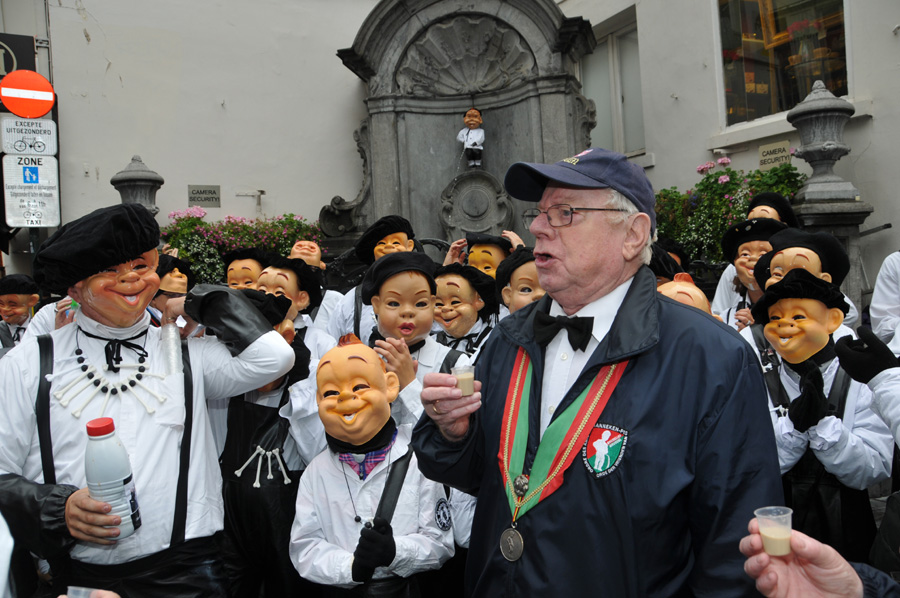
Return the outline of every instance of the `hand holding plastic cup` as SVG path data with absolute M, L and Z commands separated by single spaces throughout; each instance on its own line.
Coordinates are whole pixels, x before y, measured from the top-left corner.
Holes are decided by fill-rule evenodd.
M 475 392 L 474 385 L 474 373 L 475 367 L 472 365 L 466 365 L 451 368 L 451 374 L 457 379 L 457 386 L 462 392 L 463 397 L 471 395 Z
M 67 598 L 89 598 L 94 590 L 94 588 L 78 587 L 73 586 L 69 586 L 66 594 Z
M 780 506 L 758 508 L 754 512 L 759 526 L 760 534 L 762 538 L 764 551 L 771 556 L 784 556 L 790 554 L 791 550 L 790 541 L 792 526 L 792 509 Z

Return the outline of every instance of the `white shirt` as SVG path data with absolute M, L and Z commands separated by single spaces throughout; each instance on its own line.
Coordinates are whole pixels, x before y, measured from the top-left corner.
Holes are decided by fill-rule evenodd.
M 484 130 L 480 128 L 472 129 L 467 127 L 460 130 L 457 136 L 457 140 L 463 144 L 465 148 L 469 148 L 482 150 L 485 137 Z
M 334 290 L 326 289 L 324 292 L 322 301 L 317 311 L 313 326 L 327 333 L 330 320 L 333 313 L 342 299 L 344 295 Z
M 358 543 L 363 523 L 373 519 L 387 480 L 389 466 L 407 453 L 412 426 L 399 426 L 397 437 L 388 458 L 379 463 L 363 481 L 329 449 L 314 459 L 300 480 L 294 521 L 291 532 L 290 557 L 301 576 L 313 582 L 347 588 L 358 584 L 352 580 L 353 553 Z M 442 529 L 436 522 L 438 512 L 446 502 L 443 487 L 425 478 L 418 469 L 416 455 L 412 455 L 391 523 L 397 553 L 389 566 L 376 568 L 374 579 L 384 578 L 392 575 L 406 577 L 424 571 L 437 569 L 454 554 L 452 526 Z M 363 521 L 357 523 L 353 518 L 358 514 Z
M 31 322 L 23 336 L 23 340 L 52 332 L 55 328 L 56 308 L 56 302 L 52 302 L 44 306 L 37 311 L 33 317 Z
M 327 332 L 336 339 L 340 339 L 344 334 L 354 333 L 354 319 L 356 286 L 344 295 L 333 312 L 329 321 Z M 362 342 L 367 345 L 373 328 L 377 323 L 372 305 L 361 304 L 360 331 L 359 337 Z
M 87 442 L 85 423 L 103 415 L 114 418 L 117 435 L 130 455 L 143 525 L 135 534 L 118 542 L 113 548 L 78 541 L 70 552 L 73 559 L 94 564 L 120 564 L 168 548 L 172 530 L 181 442 L 185 418 L 183 374 L 166 375 L 158 328 L 149 327 L 149 313 L 130 328 L 108 328 L 77 311 L 75 324 L 51 332 L 54 343 L 54 371 L 50 392 L 50 416 L 57 483 L 85 487 L 84 453 Z M 224 398 L 256 388 L 289 371 L 294 354 L 274 329 L 260 337 L 235 358 L 225 346 L 212 338 L 189 339 L 193 379 L 193 425 L 187 508 L 186 539 L 210 536 L 224 527 L 219 467 L 207 413 L 206 399 Z M 0 374 L 4 387 L 4 417 L 0 419 L 0 473 L 12 473 L 40 483 L 43 479 L 34 405 L 37 392 L 39 372 L 39 350 L 35 339 L 21 343 L 0 361 Z M 110 397 L 104 411 L 104 393 L 87 400 L 95 388 L 86 378 L 62 394 L 56 394 L 83 375 L 73 352 L 80 346 L 87 364 L 101 369 L 105 364 L 105 342 L 82 335 L 78 328 L 105 338 L 129 338 L 147 329 L 147 336 L 131 341 L 144 346 L 149 355 L 139 385 Z M 98 375 L 119 386 L 137 373 L 137 368 L 122 367 L 118 373 L 99 370 Z M 123 366 L 138 362 L 133 350 L 122 348 Z
M 319 360 L 329 350 L 337 345 L 337 340 L 322 329 L 315 326 L 308 314 L 301 314 L 294 320 L 294 327 L 298 330 L 305 329 L 304 342 L 307 347 L 310 351 L 312 359 Z
M 585 351 L 574 350 L 568 340 L 568 334 L 562 329 L 547 346 L 545 354 L 545 365 L 541 393 L 541 437 L 547 429 L 557 408 L 584 368 L 592 354 L 609 331 L 617 313 L 633 280 L 633 276 L 604 296 L 587 305 L 571 316 L 593 317 L 592 336 Z M 559 304 L 554 299 L 549 312 L 550 316 L 567 315 Z
M 900 355 L 900 334 L 896 334 L 900 326 L 900 252 L 894 252 L 885 258 L 879 271 L 875 284 L 870 306 L 870 313 L 873 332 L 890 347 L 895 355 Z

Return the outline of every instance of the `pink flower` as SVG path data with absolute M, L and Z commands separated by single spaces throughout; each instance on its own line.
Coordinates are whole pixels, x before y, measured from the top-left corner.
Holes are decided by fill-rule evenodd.
M 730 177 L 727 175 L 723 175 L 718 178 L 718 184 L 722 184 L 726 183 L 730 181 Z
M 732 162 L 731 159 L 726 156 L 720 158 L 716 161 L 718 165 L 725 166 L 727 166 Z
M 789 150 L 791 155 L 794 155 L 795 153 L 795 149 L 794 147 L 790 147 Z
M 699 165 L 696 169 L 697 172 L 704 175 L 710 171 L 716 165 L 712 162 L 706 162 L 706 163 Z

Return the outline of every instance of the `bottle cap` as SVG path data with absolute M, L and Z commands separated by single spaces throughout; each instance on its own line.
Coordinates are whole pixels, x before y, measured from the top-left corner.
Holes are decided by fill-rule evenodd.
M 86 425 L 88 436 L 95 437 L 109 434 L 115 431 L 115 427 L 113 419 L 108 417 L 102 417 L 89 421 Z

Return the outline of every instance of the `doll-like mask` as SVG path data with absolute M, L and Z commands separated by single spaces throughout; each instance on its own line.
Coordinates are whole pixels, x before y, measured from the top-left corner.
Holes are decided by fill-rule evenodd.
M 775 350 L 785 361 L 794 364 L 801 363 L 816 354 L 828 344 L 829 336 L 843 323 L 844 313 L 839 308 L 828 308 L 823 302 L 808 298 L 783 298 L 768 308 L 769 319 L 764 328 L 764 335 Z
M 461 338 L 467 334 L 478 320 L 480 310 L 484 307 L 485 303 L 466 278 L 456 274 L 446 274 L 436 278 L 437 290 L 434 311 L 434 318 L 447 333 L 456 338 Z
M 318 412 L 327 433 L 334 438 L 358 446 L 367 443 L 384 427 L 391 415 L 390 405 L 399 394 L 399 379 L 396 374 L 385 370 L 384 363 L 375 351 L 359 342 L 331 348 L 321 359 L 316 372 Z

